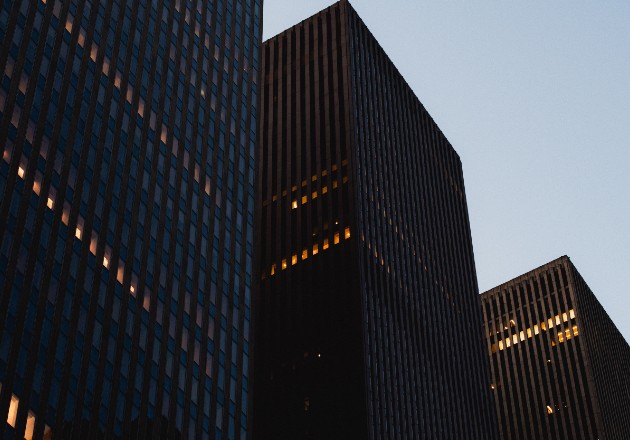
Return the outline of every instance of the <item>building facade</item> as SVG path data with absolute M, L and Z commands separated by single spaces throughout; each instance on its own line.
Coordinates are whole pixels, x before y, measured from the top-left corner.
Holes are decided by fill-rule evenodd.
M 487 360 L 484 355 L 480 308 L 461 163 L 457 154 L 349 3 L 342 1 L 263 43 L 259 132 L 259 211 L 262 285 L 256 313 L 254 435 L 261 439 L 345 439 L 349 438 L 396 439 L 493 439 L 496 435 Z
M 254 184 L 257 86 L 261 32 L 261 0 L 128 1 L 33 0 L 0 2 L 0 148 L 0 386 L 0 438 L 246 438 L 249 421 L 250 327 L 252 299 Z
M 501 438 L 506 439 L 536 439 L 540 438 L 620 440 L 630 438 L 630 348 L 567 256 L 564 256 L 482 294 L 482 301 L 487 339 L 487 350 L 490 357 L 493 391 Z

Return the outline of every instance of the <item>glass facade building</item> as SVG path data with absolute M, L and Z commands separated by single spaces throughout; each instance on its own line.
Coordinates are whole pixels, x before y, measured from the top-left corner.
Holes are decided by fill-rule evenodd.
M 261 32 L 262 0 L 201 0 L 181 1 L 12 0 L 0 2 L 0 308 L 0 419 L 0 436 L 7 439 L 58 438 L 246 438 L 249 421 L 250 329 L 252 298 L 254 185 L 257 85 Z
M 492 289 L 482 294 L 482 300 L 488 353 L 491 361 L 492 389 L 495 396 L 495 405 L 502 439 L 585 439 L 618 440 L 630 438 L 630 347 L 618 330 L 568 257 L 564 256 Z
M 496 426 L 492 409 L 488 361 L 483 349 L 482 318 L 478 293 L 461 162 L 457 154 L 349 3 L 342 1 L 263 43 L 259 136 L 259 178 L 261 290 L 256 309 L 254 424 L 255 439 L 495 439 Z

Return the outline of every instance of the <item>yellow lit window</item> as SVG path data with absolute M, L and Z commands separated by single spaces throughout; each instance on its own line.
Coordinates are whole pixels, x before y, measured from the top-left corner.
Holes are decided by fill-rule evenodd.
M 323 244 L 323 250 L 324 250 L 328 249 L 329 245 L 329 241 L 328 239 L 324 239 Z
M 131 293 L 135 293 L 135 288 L 133 284 L 131 284 L 130 287 L 130 291 Z
M 566 312 L 562 314 L 562 316 L 563 322 L 567 322 L 568 320 L 568 316 Z
M 346 228 L 345 229 L 345 234 L 344 232 L 345 239 L 349 239 L 351 235 L 350 232 L 350 228 L 348 227 Z
M 532 332 L 531 328 L 528 328 L 527 331 L 527 337 L 530 338 L 532 337 Z
M 539 330 L 538 325 L 534 325 L 534 334 L 537 335 L 539 334 Z
M 334 236 L 334 243 L 335 245 L 339 243 L 340 238 L 339 237 L 339 233 L 335 233 Z
M 554 327 L 554 323 L 552 318 L 549 318 L 548 321 L 548 328 L 550 329 Z
M 25 172 L 24 167 L 23 169 L 20 165 L 18 168 L 18 176 L 23 179 L 24 177 Z
M 312 181 L 315 182 L 317 179 L 317 175 L 313 175 L 312 177 Z
M 579 334 L 577 325 L 576 325 L 572 327 L 573 331 L 573 335 L 575 336 L 579 336 L 577 335 Z
M 342 183 L 347 183 L 348 181 L 348 176 L 344 176 L 342 180 L 344 182 Z
M 284 197 L 287 196 L 287 190 L 283 190 L 282 192 L 282 196 Z
M 548 405 L 547 406 L 547 412 L 548 414 L 552 414 L 553 413 L 553 409 Z
M 520 331 L 520 340 L 523 341 L 525 340 L 525 335 L 524 331 Z
M 292 186 L 292 190 L 291 188 L 292 192 L 298 191 L 297 190 L 297 185 Z
M 575 318 L 575 313 L 573 309 L 572 308 L 569 312 L 569 315 L 571 319 Z
M 307 180 L 303 180 L 305 181 L 302 181 L 302 185 L 304 188 L 307 184 Z
M 541 323 L 541 328 L 542 330 L 546 330 L 546 323 L 544 322 Z
M 561 320 L 559 315 L 556 315 L 555 318 L 556 325 L 560 325 L 561 324 Z
M 504 346 L 503 348 L 503 341 L 499 341 L 498 344 L 499 350 L 503 350 Z
M 332 171 L 336 171 L 337 170 L 337 166 L 338 165 L 334 164 L 332 166 Z
M 561 332 L 558 333 L 558 338 L 559 342 L 564 342 L 564 334 Z
M 15 425 L 18 409 L 19 403 L 19 399 L 17 396 L 13 395 L 12 394 L 9 409 L 7 417 L 7 422 L 10 426 L 15 427 Z
M 491 348 L 491 352 L 493 353 L 497 353 L 495 352 L 497 351 L 496 344 L 492 344 Z
M 109 268 L 109 261 L 106 255 L 105 257 L 104 255 L 103 260 L 103 265 L 105 268 Z
M 81 225 L 77 225 L 75 232 L 75 237 L 80 240 L 82 237 L 82 227 Z
M 332 188 L 335 189 L 339 186 L 338 185 L 337 180 L 333 180 L 332 184 Z
M 312 193 L 312 199 L 316 199 L 318 195 L 317 191 L 313 192 Z
M 516 325 L 514 320 L 510 320 L 510 322 L 511 326 L 515 326 Z
M 54 203 L 53 199 L 49 197 L 47 201 L 47 207 L 52 210 L 54 207 Z
M 313 245 L 313 250 L 312 254 L 315 255 L 317 255 L 318 251 L 318 245 L 317 243 Z
M 292 263 L 290 264 L 294 265 L 297 264 L 298 260 L 298 258 L 297 254 L 293 254 L 295 255 L 292 255 Z
M 515 333 L 515 335 L 513 335 L 512 340 L 513 338 L 513 343 L 516 344 L 520 341 L 518 341 L 518 337 Z
M 323 175 L 321 176 L 326 176 L 328 174 L 327 170 L 323 170 L 321 174 Z
M 276 267 L 276 266 L 274 263 L 271 267 L 271 271 L 270 274 L 271 276 L 275 275 Z
M 568 339 L 566 340 L 571 339 L 571 333 L 570 329 L 566 329 L 565 332 L 565 338 Z
M 277 195 L 273 195 L 272 197 L 272 201 L 274 202 L 277 201 L 277 197 L 278 199 Z
M 306 249 L 304 249 L 302 253 L 302 260 L 306 260 L 308 257 L 308 250 Z
M 287 267 L 287 261 L 288 260 L 284 259 L 282 261 L 282 270 L 285 270 Z
M 326 187 L 325 185 L 322 189 L 322 194 L 326 194 L 328 191 L 327 185 Z
M 303 203 L 301 204 L 306 204 L 307 202 L 307 196 L 302 196 L 301 202 Z
M 296 209 L 298 207 L 298 203 L 297 200 L 293 200 L 295 201 L 292 201 L 292 209 Z
M 508 338 L 504 340 L 506 341 L 505 342 L 506 348 L 511 346 L 511 342 L 509 338 Z

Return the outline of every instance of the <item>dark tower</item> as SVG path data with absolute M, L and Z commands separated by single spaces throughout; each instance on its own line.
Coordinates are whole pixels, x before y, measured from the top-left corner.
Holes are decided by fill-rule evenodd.
M 0 270 L 0 438 L 216 438 L 245 439 L 249 417 L 249 353 L 253 251 L 254 163 L 256 137 L 256 88 L 260 46 L 261 0 L 199 0 L 181 1 L 11 0 L 0 3 Z
M 567 256 L 564 256 L 482 294 L 487 348 L 491 362 L 492 386 L 502 439 L 536 439 L 540 438 L 621 440 L 630 438 L 630 348 Z
M 259 190 L 262 285 L 257 312 L 255 362 L 255 438 L 260 439 L 414 439 L 425 438 L 485 440 L 495 438 L 488 367 L 483 348 L 482 322 L 461 164 L 457 154 L 349 3 L 343 0 L 264 43 L 259 138 Z

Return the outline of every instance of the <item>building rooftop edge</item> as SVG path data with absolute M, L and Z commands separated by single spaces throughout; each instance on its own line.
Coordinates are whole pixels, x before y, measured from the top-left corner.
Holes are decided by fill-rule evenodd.
M 519 275 L 492 288 L 479 294 L 483 297 L 490 296 L 496 293 L 496 291 L 508 285 L 522 280 L 530 277 L 534 273 L 549 266 L 556 264 L 560 262 L 569 261 L 570 263 L 570 259 L 567 255 L 563 255 L 557 258 Z

